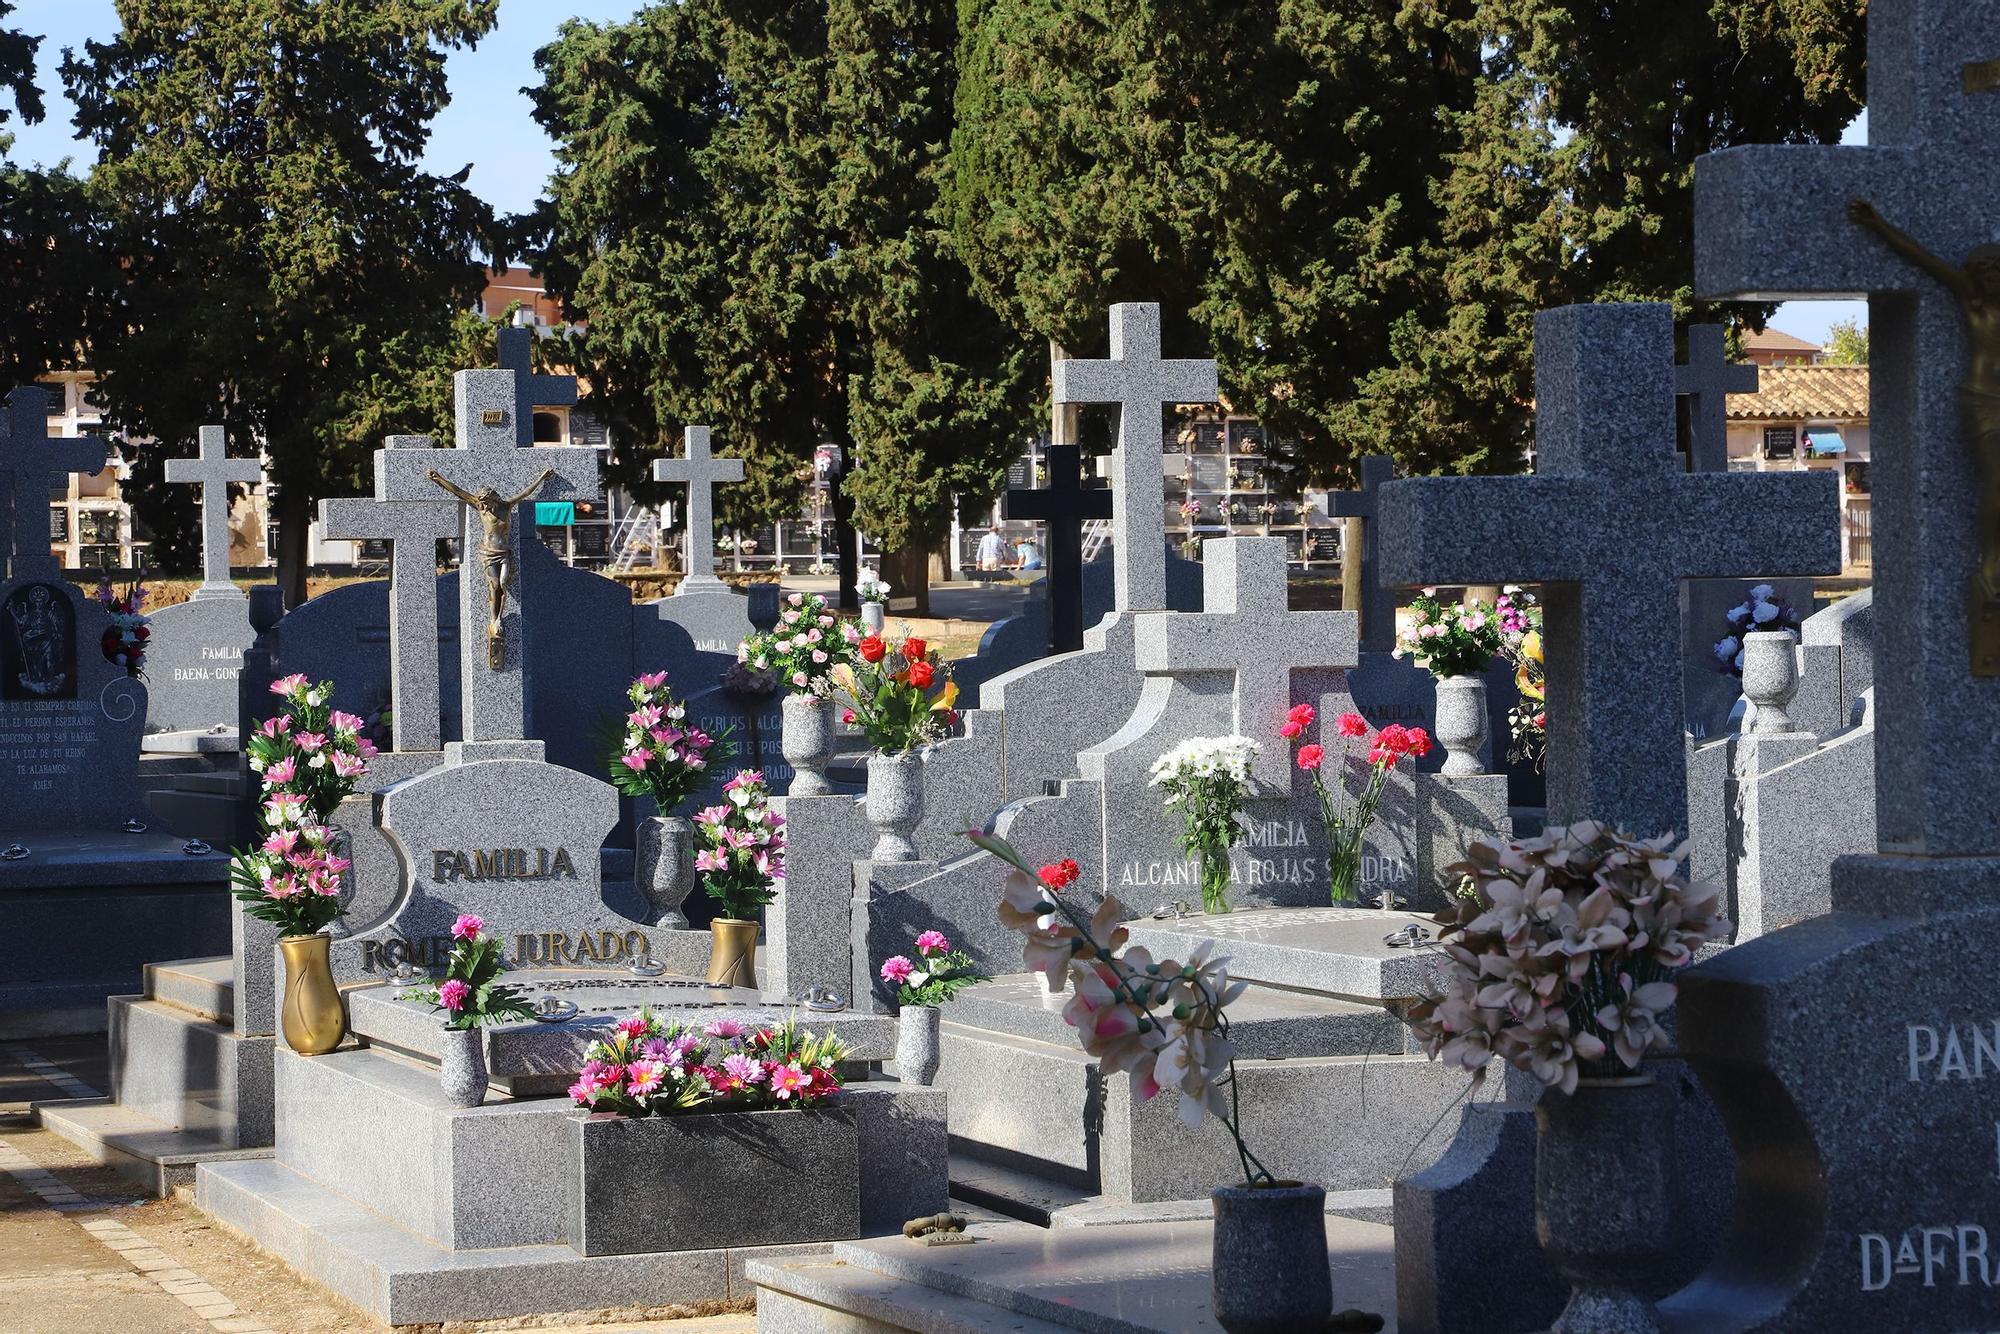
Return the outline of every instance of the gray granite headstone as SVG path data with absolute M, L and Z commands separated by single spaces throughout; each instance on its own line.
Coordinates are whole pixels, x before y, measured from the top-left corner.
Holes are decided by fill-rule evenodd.
M 711 449 L 711 427 L 692 425 L 685 428 L 683 457 L 655 459 L 652 470 L 655 481 L 686 483 L 688 488 L 684 576 L 675 592 L 681 595 L 722 591 L 726 587 L 714 573 L 713 488 L 718 482 L 736 482 L 744 479 L 744 462 L 736 458 L 714 458 Z
M 227 727 L 234 731 L 237 712 L 237 679 L 245 651 L 255 637 L 249 621 L 247 600 L 231 585 L 237 597 L 198 597 L 150 612 L 145 668 L 148 686 L 147 730 L 156 732 Z
M 261 468 L 255 459 L 229 459 L 226 455 L 226 436 L 223 426 L 207 425 L 200 428 L 197 458 L 165 460 L 165 480 L 170 483 L 196 484 L 202 486 L 203 548 L 203 582 L 192 596 L 196 600 L 221 598 L 241 602 L 244 594 L 230 581 L 229 482 L 253 484 L 261 480 Z
M 1883 631 L 1876 637 L 1874 701 L 1885 743 L 1875 756 L 1878 852 L 1834 864 L 1831 914 L 1770 933 L 1693 970 L 1682 989 L 1680 1044 L 1719 1104 L 1743 1162 L 1736 1219 L 1717 1266 L 1666 1304 L 1685 1323 L 1778 1329 L 1990 1329 L 1999 1310 L 2000 1038 L 2000 975 L 1991 962 L 2000 946 L 2000 684 L 1973 673 L 1970 583 L 1993 532 L 1980 507 L 1982 478 L 1959 388 L 1992 353 L 1969 346 L 1959 294 L 1849 218 L 1849 201 L 1864 200 L 1924 252 L 1955 268 L 1994 239 L 2000 192 L 1991 154 L 2000 137 L 2000 0 L 1881 0 L 1869 9 L 1869 146 L 1740 148 L 1702 158 L 1696 177 L 1696 293 L 1705 299 L 1871 294 L 1873 428 L 1887 442 L 1870 471 L 1881 523 L 1874 564 Z

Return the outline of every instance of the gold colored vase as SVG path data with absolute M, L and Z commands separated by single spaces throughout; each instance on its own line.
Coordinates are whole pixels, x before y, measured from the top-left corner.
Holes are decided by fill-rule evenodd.
M 707 980 L 711 985 L 725 985 L 755 989 L 759 986 L 755 971 L 755 954 L 759 933 L 759 923 L 754 920 L 720 918 L 710 921 L 711 951 Z
M 281 1025 L 286 1043 L 297 1053 L 313 1057 L 336 1049 L 346 1032 L 346 1015 L 330 968 L 330 937 L 322 935 L 283 937 L 279 942 L 284 959 L 286 976 Z

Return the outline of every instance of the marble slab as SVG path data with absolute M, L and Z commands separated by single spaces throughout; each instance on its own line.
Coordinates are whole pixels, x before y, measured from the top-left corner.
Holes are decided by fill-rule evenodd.
M 1213 955 L 1230 959 L 1229 975 L 1280 986 L 1374 1000 L 1409 998 L 1437 991 L 1434 950 L 1387 946 L 1383 937 L 1414 924 L 1429 934 L 1437 929 L 1427 916 L 1362 908 L 1261 908 L 1219 915 L 1192 914 L 1177 921 L 1145 919 L 1127 924 L 1133 944 L 1146 946 L 1157 957 L 1184 959 L 1206 938 L 1218 942 Z

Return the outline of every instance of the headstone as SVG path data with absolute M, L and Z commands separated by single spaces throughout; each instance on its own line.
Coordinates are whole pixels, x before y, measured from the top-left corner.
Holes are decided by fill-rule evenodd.
M 389 682 L 394 748 L 399 751 L 435 751 L 441 747 L 438 655 L 435 644 L 438 617 L 437 542 L 459 534 L 459 504 L 451 498 L 394 501 L 360 497 L 322 499 L 319 520 L 327 538 L 388 541 L 391 549 L 388 595 Z M 385 439 L 387 450 L 426 451 L 435 447 L 429 436 L 399 435 Z
M 222 598 L 242 602 L 245 596 L 230 580 L 229 482 L 253 484 L 261 479 L 261 468 L 255 459 L 229 459 L 226 455 L 226 433 L 222 426 L 201 426 L 197 458 L 165 460 L 165 480 L 170 483 L 197 484 L 202 488 L 202 524 L 203 582 L 191 597 L 195 600 Z
M 1042 588 L 1048 602 L 1049 651 L 1057 654 L 1082 648 L 1084 626 L 1082 537 L 1084 520 L 1111 518 L 1111 492 L 1082 485 L 1079 448 L 1073 445 L 1052 445 L 1043 453 L 1050 483 L 1046 489 L 1010 489 L 1006 494 L 1006 512 L 1008 519 L 1044 521 L 1047 535 L 1046 574 Z
M 1717 1266 L 1667 1304 L 1674 1319 L 1772 1329 L 1986 1329 L 1999 1309 L 2000 1178 L 2000 977 L 1989 963 L 2000 946 L 2000 693 L 1974 656 L 1980 599 L 1967 591 L 1994 539 L 1977 446 L 1992 447 L 1978 376 L 1993 377 L 1993 282 L 1938 281 L 1973 257 L 1994 272 L 1993 228 L 2000 204 L 1991 146 L 2000 140 L 2000 0 L 1880 0 L 1869 9 L 1870 143 L 1867 147 L 1750 147 L 1704 157 L 1696 174 L 1696 292 L 1707 299 L 1871 294 L 1873 428 L 1885 443 L 1870 475 L 1881 520 L 1874 562 L 1881 620 L 1873 698 L 1887 744 L 1875 755 L 1878 853 L 1835 863 L 1832 914 L 1766 935 L 1693 970 L 1683 986 L 1679 1040 L 1722 1110 L 1744 1162 L 1735 1224 Z M 1985 342 L 1969 339 L 1965 305 L 1982 301 Z M 1901 230 L 1895 251 L 1862 225 L 1876 217 Z
M 1118 303 L 1112 309 L 1109 360 L 1064 358 L 1052 360 L 1052 397 L 1055 404 L 1116 404 L 1119 408 L 1118 442 L 1113 454 L 1112 489 L 1115 497 L 1112 528 L 1116 554 L 1115 609 L 1122 612 L 1164 610 L 1168 604 L 1160 535 L 1165 528 L 1162 410 L 1179 404 L 1215 402 L 1218 392 L 1213 360 L 1162 360 L 1158 303 Z
M 244 593 L 229 580 L 229 482 L 256 483 L 262 472 L 255 459 L 227 459 L 224 428 L 206 425 L 200 428 L 197 458 L 165 460 L 166 481 L 202 486 L 203 582 L 187 601 L 150 612 L 146 664 L 148 691 L 147 729 L 152 733 L 232 727 L 236 720 L 236 680 L 244 652 L 253 640 Z
M 1612 821 L 1645 838 L 1687 827 L 1688 811 L 1680 697 L 1680 581 L 1692 576 L 1838 569 L 1839 555 L 1831 477 L 1794 474 L 1682 475 L 1675 455 L 1672 314 L 1666 305 L 1602 305 L 1553 309 L 1537 317 L 1538 476 L 1403 480 L 1382 487 L 1380 502 L 1382 580 L 1393 585 L 1484 583 L 1496 578 L 1544 586 L 1550 822 L 1590 818 Z
M 686 629 L 698 652 L 732 654 L 751 631 L 746 597 L 731 591 L 714 573 L 713 490 L 715 483 L 744 479 L 743 460 L 711 456 L 711 429 L 705 425 L 686 428 L 683 459 L 655 459 L 652 470 L 655 480 L 686 482 L 688 489 L 685 573 L 673 596 L 655 603 L 660 616 Z

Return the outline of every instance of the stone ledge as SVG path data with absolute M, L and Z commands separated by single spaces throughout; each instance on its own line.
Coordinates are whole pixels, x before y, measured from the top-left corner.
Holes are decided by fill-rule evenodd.
M 145 998 L 189 1012 L 197 1018 L 226 1025 L 233 1022 L 234 1008 L 233 961 L 226 956 L 146 964 L 143 971 Z
M 758 1334 L 995 1334 L 1059 1334 L 1065 1327 L 1007 1312 L 969 1298 L 953 1296 L 838 1261 L 810 1261 L 784 1265 L 756 1259 L 745 1268 L 749 1281 L 757 1286 Z
M 176 1188 L 193 1185 L 197 1167 L 203 1162 L 229 1162 L 269 1159 L 274 1151 L 269 1147 L 231 1148 L 212 1138 L 173 1127 L 105 1098 L 36 1102 L 30 1105 L 43 1127 L 82 1150 L 94 1162 L 111 1167 L 156 1197 L 165 1197 Z

